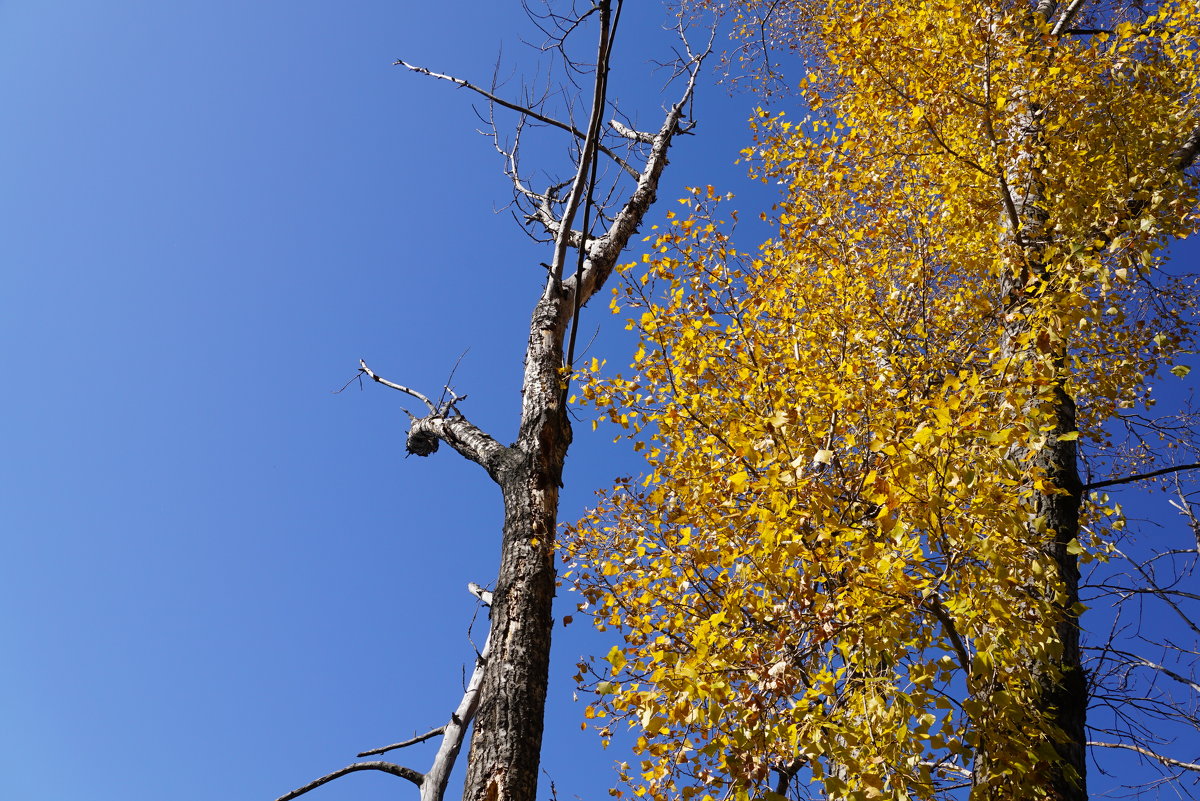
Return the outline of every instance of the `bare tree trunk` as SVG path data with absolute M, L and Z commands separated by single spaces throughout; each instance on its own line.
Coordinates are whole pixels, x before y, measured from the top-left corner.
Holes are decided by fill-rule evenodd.
M 483 699 L 474 727 L 464 800 L 535 799 L 548 674 L 556 573 L 553 557 L 559 486 L 572 431 L 563 406 L 562 348 L 567 319 L 560 287 L 551 284 L 533 312 L 526 361 L 523 414 L 519 436 L 498 476 L 505 507 L 501 558 L 492 615 L 495 648 L 484 674 Z

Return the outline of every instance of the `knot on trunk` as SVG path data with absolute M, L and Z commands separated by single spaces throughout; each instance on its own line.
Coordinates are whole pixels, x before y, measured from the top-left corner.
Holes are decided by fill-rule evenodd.
M 407 453 L 425 457 L 437 451 L 439 444 L 439 438 L 433 433 L 418 427 L 414 425 L 407 436 L 406 449 Z

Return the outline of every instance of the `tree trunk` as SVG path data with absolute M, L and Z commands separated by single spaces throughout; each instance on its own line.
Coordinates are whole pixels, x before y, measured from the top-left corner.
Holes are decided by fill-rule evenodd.
M 500 569 L 494 594 L 491 620 L 493 648 L 484 672 L 481 704 L 475 721 L 464 795 L 466 801 L 532 801 L 536 795 L 548 674 L 556 573 L 553 556 L 559 486 L 571 433 L 561 385 L 562 341 L 569 315 L 561 288 L 551 285 L 534 310 L 526 359 L 522 422 L 517 443 L 512 446 L 497 478 L 502 490 L 505 511 Z
M 1045 472 L 1059 492 L 1037 494 L 1037 516 L 1045 523 L 1047 538 L 1045 549 L 1056 565 L 1063 595 L 1056 604 L 1058 610 L 1057 637 L 1061 646 L 1057 675 L 1049 674 L 1042 677 L 1040 691 L 1044 709 L 1049 710 L 1055 725 L 1066 738 L 1054 744 L 1058 759 L 1050 769 L 1051 798 L 1063 801 L 1086 801 L 1086 747 L 1085 726 L 1088 697 L 1080 647 L 1080 629 L 1077 608 L 1080 575 L 1076 557 L 1067 546 L 1078 537 L 1082 485 L 1077 468 L 1077 441 L 1058 438 L 1076 430 L 1075 402 L 1061 387 L 1056 387 L 1054 400 L 1055 428 L 1050 442 L 1035 455 L 1034 466 Z

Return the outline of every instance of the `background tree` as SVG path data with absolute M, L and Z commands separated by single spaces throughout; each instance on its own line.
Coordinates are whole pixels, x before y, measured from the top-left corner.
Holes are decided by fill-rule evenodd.
M 651 469 L 644 486 L 624 480 L 581 525 L 573 544 L 577 579 L 603 627 L 620 627 L 626 643 L 610 652 L 590 716 L 631 721 L 644 762 L 624 778 L 653 796 L 798 792 L 810 777 L 828 798 L 930 798 L 967 791 L 980 798 L 1086 798 L 1086 747 L 1133 749 L 1172 771 L 1197 769 L 1195 754 L 1170 755 L 1127 721 L 1149 713 L 1195 730 L 1194 700 L 1103 680 L 1139 667 L 1189 693 L 1197 689 L 1194 647 L 1173 643 L 1168 666 L 1139 654 L 1137 644 L 1100 638 L 1090 674 L 1080 646 L 1080 558 L 1112 558 L 1124 520 L 1101 490 L 1153 473 L 1174 474 L 1196 465 L 1172 461 L 1173 451 L 1119 435 L 1145 422 L 1154 378 L 1188 371 L 1174 360 L 1192 346 L 1196 286 L 1163 269 L 1162 243 L 1194 231 L 1200 118 L 1197 12 L 1193 4 L 1022 3 L 996 1 L 966 8 L 950 3 L 728 3 L 752 70 L 774 90 L 790 79 L 776 64 L 781 49 L 800 58 L 803 120 L 761 111 L 750 155 L 760 175 L 782 185 L 775 238 L 750 255 L 735 250 L 711 186 L 688 201 L 692 211 L 658 236 L 648 278 L 628 282 L 616 304 L 643 310 L 632 322 L 642 337 L 633 377 L 601 377 L 596 363 L 583 396 L 630 431 Z M 1161 575 L 1135 563 L 1136 584 L 1115 583 L 1110 591 L 1163 600 L 1196 631 L 1174 579 L 1176 564 Z M 1146 424 L 1194 456 L 1194 417 Z M 1089 698 L 1117 711 L 1093 741 L 1084 724 Z M 1078 465 L 1080 443 L 1100 478 L 1084 481 Z

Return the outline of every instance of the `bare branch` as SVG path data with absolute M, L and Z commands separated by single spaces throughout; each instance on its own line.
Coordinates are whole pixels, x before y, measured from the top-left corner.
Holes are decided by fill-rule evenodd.
M 478 708 L 484 670 L 490 654 L 494 628 L 477 658 L 475 667 L 459 705 L 451 717 L 451 721 L 446 725 L 443 739 L 421 790 L 421 801 L 442 801 L 446 786 L 467 730 Z M 488 596 L 485 602 L 490 604 L 491 593 L 483 590 L 479 597 Z M 471 585 L 473 594 L 477 585 Z
M 1160 672 L 1172 679 L 1191 688 L 1195 692 L 1200 693 L 1200 684 L 1178 673 L 1163 665 L 1151 662 L 1143 658 L 1138 659 L 1140 660 L 1130 663 L 1134 666 L 1139 666 L 1149 668 Z
M 426 741 L 444 733 L 446 726 L 441 726 L 421 735 L 408 740 L 377 748 L 364 751 L 357 754 L 358 757 L 363 757 L 382 754 L 392 750 L 400 749 Z
M 655 200 L 659 178 L 667 163 L 667 154 L 675 135 L 680 133 L 685 111 L 692 99 L 701 64 L 711 51 L 711 38 L 708 47 L 702 52 L 696 55 L 688 66 L 689 77 L 681 99 L 669 109 L 659 130 L 654 137 L 637 187 L 616 215 L 604 236 L 599 239 L 589 255 L 588 263 L 579 281 L 574 276 L 565 282 L 565 290 L 580 292 L 577 305 L 582 306 L 601 288 L 611 273 L 618 258 L 641 223 L 647 211 Z
M 1150 472 L 1086 484 L 1082 488 L 1084 492 L 1106 487 L 1125 484 L 1192 469 L 1200 469 L 1200 462 L 1191 464 L 1179 465 Z
M 406 445 L 408 453 L 420 456 L 428 456 L 437 451 L 439 441 L 444 441 L 466 458 L 480 465 L 497 481 L 509 450 L 464 417 L 454 404 L 464 399 L 450 391 L 451 400 L 436 407 L 425 394 L 378 376 L 360 359 L 360 372 L 378 383 L 405 393 L 422 401 L 430 411 L 429 415 L 419 418 L 409 414 L 411 421 Z
M 1130 750 L 1151 758 L 1165 765 L 1193 771 L 1200 772 L 1200 764 L 1184 762 L 1157 753 L 1144 747 L 1132 744 L 1114 743 L 1108 743 L 1093 741 L 1087 741 L 1087 746 Z
M 352 773 L 365 770 L 377 770 L 406 779 L 421 787 L 424 780 L 424 775 L 414 770 L 393 763 L 382 761 L 370 761 L 351 764 L 341 769 L 321 777 L 308 784 L 280 797 L 275 801 L 290 801 L 307 793 L 342 776 Z
M 588 136 L 573 126 L 542 114 L 531 108 L 507 101 L 484 89 L 465 80 L 449 75 L 437 73 L 425 68 L 397 59 L 394 64 L 433 78 L 445 80 L 477 93 L 500 106 L 504 107 L 570 133 L 578 139 L 586 141 Z M 637 178 L 638 174 L 625 160 L 602 144 L 596 142 L 597 149 L 613 160 L 632 177 Z
M 649 144 L 653 142 L 654 134 L 639 131 L 632 129 L 615 119 L 609 121 L 609 125 L 616 133 L 624 138 L 637 142 Z
M 468 584 L 468 591 L 474 595 L 486 606 L 491 606 L 493 598 L 492 592 L 473 582 Z
M 556 241 L 552 263 L 553 279 L 547 283 L 547 291 L 561 286 L 568 243 L 568 234 L 579 206 L 584 196 L 588 176 L 596 148 L 599 143 L 601 120 L 606 104 L 607 83 L 611 48 L 611 8 L 609 3 L 602 0 L 599 5 L 599 18 L 600 32 L 591 111 L 586 137 L 584 137 L 575 177 L 560 220 L 560 230 Z
M 360 359 L 360 372 L 366 375 L 374 381 L 390 388 L 400 391 L 413 397 L 423 402 L 432 414 L 436 414 L 438 410 L 429 398 L 420 392 L 384 379 L 375 374 L 366 364 L 365 361 Z

